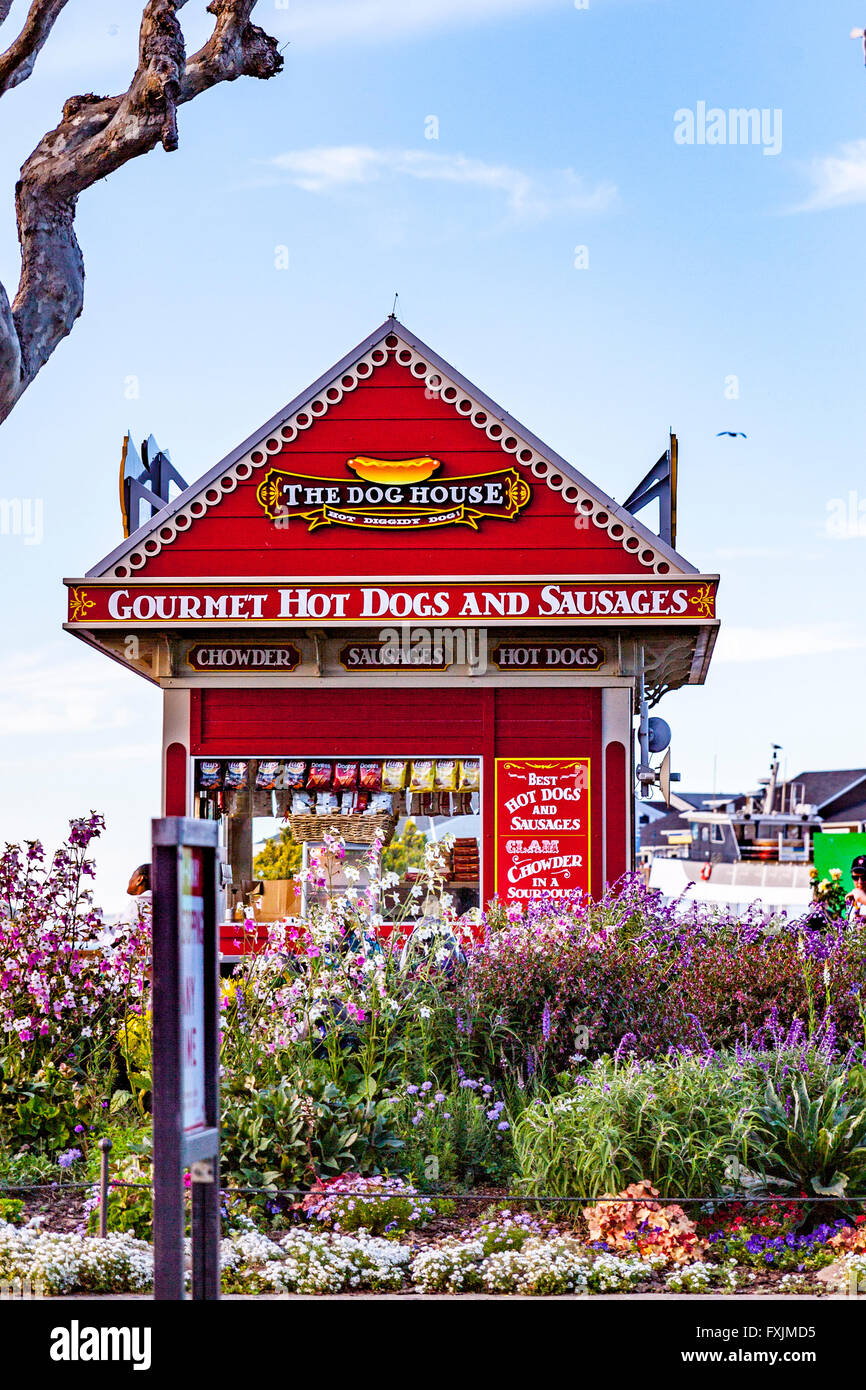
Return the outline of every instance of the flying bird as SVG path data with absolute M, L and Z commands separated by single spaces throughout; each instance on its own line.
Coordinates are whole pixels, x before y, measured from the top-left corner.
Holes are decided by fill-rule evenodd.
M 866 60 L 866 31 L 862 28 L 850 30 L 850 39 L 861 39 L 863 42 L 864 60 Z
M 728 430 L 717 432 L 717 437 L 721 437 L 725 436 L 734 438 L 739 437 L 746 439 L 748 437 L 744 432 Z

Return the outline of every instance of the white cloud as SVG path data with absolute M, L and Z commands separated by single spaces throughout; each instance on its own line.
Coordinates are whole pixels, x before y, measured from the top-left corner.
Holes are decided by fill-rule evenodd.
M 820 626 L 804 626 L 784 628 L 742 628 L 722 626 L 714 656 L 715 662 L 734 663 L 771 661 L 794 657 L 807 658 L 866 648 L 866 635 L 853 632 L 845 625 L 828 623 Z
M 816 158 L 807 166 L 813 187 L 810 195 L 794 211 L 821 211 L 866 202 L 866 138 L 845 143 L 839 153 Z
M 135 722 L 134 695 L 130 688 L 131 675 L 104 658 L 65 656 L 50 647 L 34 651 L 12 654 L 0 662 L 0 733 L 8 738 L 25 735 L 76 734 L 92 731 L 107 735 L 109 730 L 128 728 Z
M 788 550 L 777 548 L 761 546 L 736 546 L 732 547 L 718 547 L 715 552 L 717 557 L 724 560 L 780 558 L 789 554 Z
M 369 38 L 375 42 L 439 30 L 488 22 L 514 15 L 538 13 L 562 8 L 563 0 L 289 0 L 282 18 L 279 10 L 269 21 L 270 25 L 301 46 Z
M 571 168 L 545 175 L 530 174 L 507 164 L 495 164 L 460 154 L 453 155 L 424 150 L 391 150 L 362 146 L 331 146 L 292 151 L 273 157 L 268 163 L 282 172 L 298 187 L 312 193 L 328 193 L 367 185 L 384 180 L 404 178 L 469 187 L 503 196 L 509 211 L 519 216 L 541 218 L 560 212 L 600 212 L 610 207 L 617 197 L 616 185 L 605 183 L 589 187 Z

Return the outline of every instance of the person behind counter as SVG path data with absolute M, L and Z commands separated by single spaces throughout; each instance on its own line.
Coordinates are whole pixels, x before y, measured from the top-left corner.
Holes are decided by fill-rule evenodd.
M 151 864 L 145 863 L 138 866 L 132 873 L 127 888 L 127 893 L 130 899 L 117 921 L 105 929 L 100 937 L 100 945 L 109 946 L 115 943 L 127 929 L 151 923 L 152 912 Z

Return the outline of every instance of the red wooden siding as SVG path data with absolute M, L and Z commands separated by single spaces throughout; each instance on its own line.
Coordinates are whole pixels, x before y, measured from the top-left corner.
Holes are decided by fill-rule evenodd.
M 428 399 L 424 386 L 391 360 L 351 392 L 259 469 L 137 572 L 139 577 L 235 576 L 358 577 L 475 575 L 647 573 L 636 557 L 595 524 L 575 517 L 573 507 L 476 427 L 435 396 Z M 443 477 L 465 476 L 515 467 L 532 487 L 532 498 L 516 520 L 482 519 L 477 533 L 466 526 L 388 535 L 385 544 L 381 535 L 343 526 L 321 527 L 311 534 L 300 518 L 281 528 L 269 521 L 256 499 L 256 491 L 269 466 L 307 475 L 355 480 L 345 466 L 348 459 L 356 454 L 397 459 L 429 454 L 443 460 Z
M 181 743 L 173 742 L 167 747 L 165 755 L 165 816 L 185 816 L 187 812 L 186 798 L 187 780 L 187 755 L 185 747 Z
M 620 741 L 608 743 L 605 752 L 605 784 L 606 880 L 608 884 L 616 882 L 628 869 L 628 857 L 626 840 L 627 810 L 625 802 L 627 790 L 626 771 L 626 749 Z
M 340 757 L 433 755 L 477 756 L 485 758 L 482 805 L 487 842 L 484 857 L 484 900 L 493 894 L 494 758 L 506 756 L 544 757 L 588 756 L 591 760 L 591 813 L 592 893 L 603 892 L 602 842 L 601 691 L 576 688 L 499 688 L 483 689 L 321 690 L 192 689 L 191 694 L 191 751 L 194 755 L 267 757 L 312 756 Z M 624 842 L 624 822 L 619 830 Z

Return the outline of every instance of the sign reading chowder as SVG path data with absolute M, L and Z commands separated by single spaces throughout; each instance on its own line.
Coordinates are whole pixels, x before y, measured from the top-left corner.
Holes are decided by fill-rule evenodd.
M 590 759 L 496 759 L 496 891 L 503 903 L 524 902 L 545 892 L 559 897 L 578 889 L 590 891 Z

